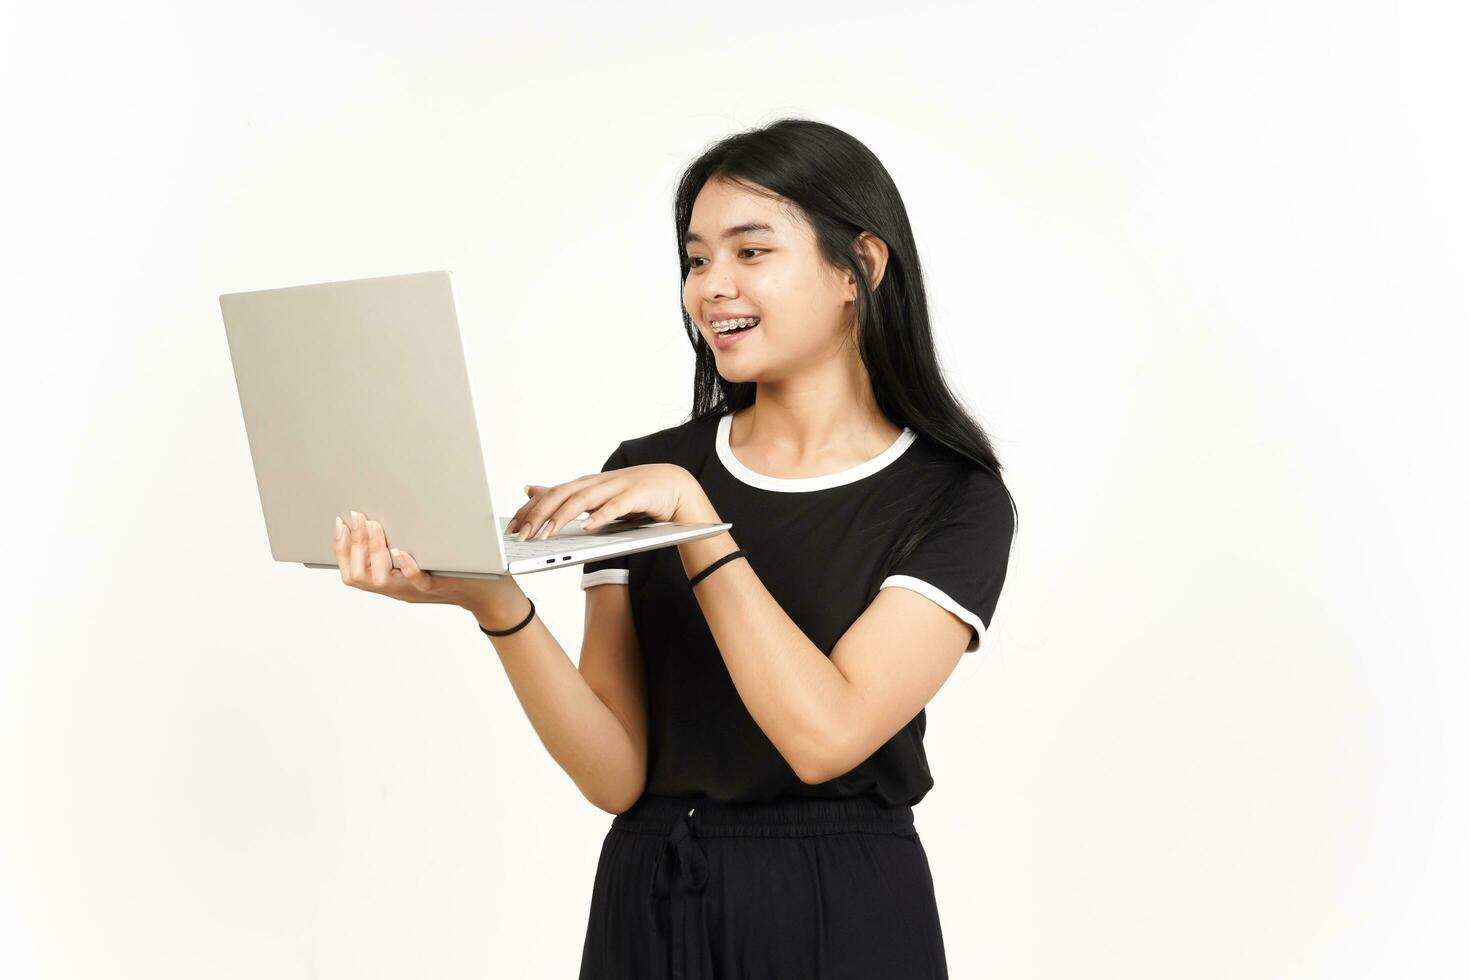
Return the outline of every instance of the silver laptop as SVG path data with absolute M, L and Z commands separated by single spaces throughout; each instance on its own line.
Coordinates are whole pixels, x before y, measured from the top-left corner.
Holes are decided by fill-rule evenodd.
M 623 520 L 584 533 L 576 519 L 550 539 L 520 542 L 504 532 L 510 516 L 496 517 L 482 445 L 459 328 L 450 272 L 429 272 L 222 294 L 220 303 L 271 550 L 276 560 L 335 570 L 334 518 L 358 509 L 383 526 L 389 546 L 409 552 L 425 571 L 480 579 L 527 573 L 668 546 L 720 533 L 733 525 Z M 494 457 L 487 461 L 499 469 L 506 461 Z

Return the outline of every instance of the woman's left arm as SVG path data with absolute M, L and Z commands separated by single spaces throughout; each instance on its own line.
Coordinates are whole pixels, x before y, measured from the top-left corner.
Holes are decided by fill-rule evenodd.
M 769 593 L 747 561 L 735 560 L 721 566 L 694 586 L 693 590 L 736 688 L 753 719 L 805 784 L 818 784 L 853 770 L 920 712 L 956 667 L 972 634 L 969 625 L 921 595 L 906 589 L 884 589 L 841 637 L 829 658 L 804 634 Z M 738 547 L 729 531 L 678 545 L 687 578 Z M 677 520 L 718 523 L 721 519 L 702 491 L 690 492 Z

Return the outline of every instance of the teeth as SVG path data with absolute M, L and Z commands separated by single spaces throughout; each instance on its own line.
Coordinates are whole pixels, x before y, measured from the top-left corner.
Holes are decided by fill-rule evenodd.
M 742 327 L 755 324 L 759 319 L 757 316 L 750 318 L 742 318 L 730 320 L 718 321 L 711 324 L 712 328 L 718 333 L 724 333 Z

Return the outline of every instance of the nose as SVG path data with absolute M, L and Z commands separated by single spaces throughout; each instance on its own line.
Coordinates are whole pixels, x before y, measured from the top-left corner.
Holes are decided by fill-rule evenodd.
M 706 301 L 713 302 L 727 299 L 737 294 L 730 266 L 715 259 L 706 268 L 701 277 L 698 289 L 700 297 Z

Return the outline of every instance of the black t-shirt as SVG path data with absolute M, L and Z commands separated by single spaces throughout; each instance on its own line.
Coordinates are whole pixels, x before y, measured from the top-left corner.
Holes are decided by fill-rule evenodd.
M 841 472 L 809 478 L 774 478 L 749 470 L 729 448 L 729 416 L 690 422 L 620 443 L 602 470 L 648 463 L 675 463 L 693 473 L 766 589 L 816 647 L 829 656 L 842 635 L 883 587 L 902 587 L 924 595 L 973 627 L 967 652 L 976 651 L 994 612 L 1006 573 L 1014 524 L 1008 494 L 996 476 L 907 429 L 880 455 Z M 924 710 L 855 769 L 817 786 L 803 783 L 752 718 L 739 695 L 685 575 L 677 548 L 669 547 L 585 563 L 581 587 L 625 582 L 646 669 L 649 746 L 647 793 L 724 802 L 763 802 L 786 798 L 870 797 L 888 805 L 917 803 L 933 785 L 922 741 L 925 728 Z M 910 517 L 937 489 L 957 479 L 965 481 L 958 503 L 939 528 L 880 580 L 885 560 Z

